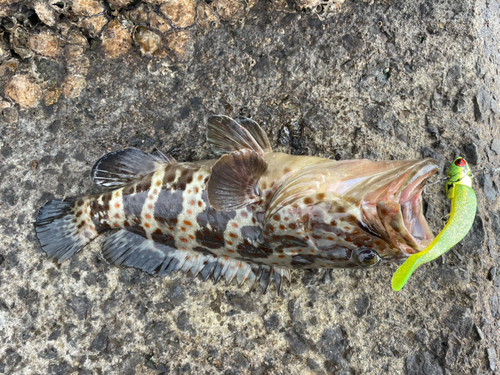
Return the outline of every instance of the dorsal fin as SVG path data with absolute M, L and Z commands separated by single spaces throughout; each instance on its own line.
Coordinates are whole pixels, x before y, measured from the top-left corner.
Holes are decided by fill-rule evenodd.
M 160 150 L 159 149 L 155 149 L 150 155 L 158 159 L 160 162 L 168 164 L 175 164 L 178 162 L 172 156 L 165 154 Z
M 100 186 L 113 188 L 123 186 L 132 181 L 155 171 L 162 165 L 167 164 L 175 164 L 176 162 L 173 157 L 163 154 L 161 151 L 157 150 L 149 155 L 138 149 L 130 148 L 106 154 L 102 158 L 97 161 L 92 169 L 92 177 L 95 184 Z
M 223 156 L 213 165 L 210 178 L 207 185 L 208 200 L 211 206 L 217 210 L 222 211 L 231 211 L 237 209 L 242 208 L 259 200 L 258 182 L 260 178 L 267 170 L 267 164 L 257 152 L 247 149 L 236 151 Z
M 218 154 L 225 154 L 244 149 L 250 149 L 261 155 L 267 152 L 272 151 L 266 134 L 255 121 L 243 117 L 239 117 L 235 120 L 227 116 L 218 115 L 216 116 L 210 116 L 207 121 L 207 140 L 210 144 L 214 152 Z
M 262 149 L 264 153 L 273 151 L 272 150 L 270 143 L 266 133 L 264 131 L 259 125 L 258 123 L 251 119 L 246 117 L 240 116 L 234 119 L 234 120 L 248 131 Z

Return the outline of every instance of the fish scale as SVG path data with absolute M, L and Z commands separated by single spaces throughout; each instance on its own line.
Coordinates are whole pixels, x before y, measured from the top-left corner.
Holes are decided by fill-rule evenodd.
M 225 277 L 227 284 L 236 279 L 239 285 L 247 281 L 252 289 L 259 284 L 265 292 L 274 283 L 279 293 L 283 277 L 289 278 L 289 268 L 367 268 L 383 262 L 406 257 L 425 248 L 434 238 L 422 214 L 420 195 L 426 180 L 437 170 L 434 160 L 374 162 L 366 160 L 336 161 L 309 156 L 294 156 L 272 152 L 266 134 L 253 120 L 242 118 L 232 119 L 225 116 L 211 116 L 208 121 L 207 139 L 216 153 L 223 154 L 219 159 L 181 163 L 158 151 L 148 154 L 136 149 L 128 149 L 104 155 L 94 166 L 92 173 L 95 184 L 113 190 L 97 195 L 49 202 L 39 210 L 35 227 L 39 241 L 49 257 L 59 262 L 68 258 L 101 233 L 111 232 L 104 243 L 102 253 L 104 259 L 113 264 L 138 268 L 155 275 L 164 276 L 176 271 L 200 275 L 205 280 L 212 276 L 215 282 Z

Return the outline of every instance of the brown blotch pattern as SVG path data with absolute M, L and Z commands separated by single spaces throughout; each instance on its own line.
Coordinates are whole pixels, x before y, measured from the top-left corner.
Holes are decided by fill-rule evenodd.
M 135 193 L 147 192 L 150 190 L 151 186 L 152 174 L 145 175 L 142 179 L 137 182 L 136 186 Z
M 237 251 L 242 257 L 247 259 L 262 258 L 267 258 L 274 253 L 269 247 L 263 246 L 255 247 L 250 241 L 246 240 L 237 246 Z

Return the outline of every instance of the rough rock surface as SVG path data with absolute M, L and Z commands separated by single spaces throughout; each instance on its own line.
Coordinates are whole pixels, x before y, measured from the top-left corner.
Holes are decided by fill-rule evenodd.
M 205 120 L 209 114 L 248 115 L 263 124 L 275 150 L 340 159 L 367 157 L 375 160 L 435 157 L 444 171 L 457 154 L 468 156 L 475 170 L 499 167 L 500 33 L 500 6 L 498 0 L 378 1 L 296 2 L 286 0 L 246 2 L 217 0 L 217 7 L 197 2 L 197 24 L 186 30 L 178 30 L 157 10 L 166 1 L 65 1 L 47 7 L 28 1 L 0 0 L 0 97 L 0 374 L 218 374 L 498 374 L 500 334 L 500 279 L 491 269 L 499 266 L 500 226 L 498 173 L 479 178 L 476 185 L 479 207 L 473 230 L 452 252 L 418 270 L 401 292 L 393 293 L 389 285 L 396 263 L 368 271 L 293 272 L 292 282 L 281 296 L 208 283 L 179 274 L 161 280 L 135 270 L 109 266 L 98 256 L 101 238 L 61 266 L 47 260 L 36 240 L 32 224 L 38 208 L 49 199 L 95 192 L 88 175 L 93 162 L 107 152 L 132 145 L 149 152 L 156 146 L 183 162 L 214 157 L 204 139 Z M 121 50 L 111 58 L 104 48 L 110 39 L 133 33 L 136 26 L 151 27 L 162 35 L 162 46 L 153 57 L 142 57 L 138 45 L 115 44 Z M 435 233 L 442 228 L 449 206 L 440 184 L 428 187 L 426 198 L 427 216 Z M 27 75 L 44 99 L 24 103 L 22 94 L 12 95 L 12 78 Z M 37 35 L 36 51 L 30 50 L 29 35 Z M 110 23 L 121 26 L 120 33 L 110 31 Z M 43 35 L 50 35 L 52 44 L 43 44 Z M 53 47 L 50 54 L 41 52 L 45 45 Z

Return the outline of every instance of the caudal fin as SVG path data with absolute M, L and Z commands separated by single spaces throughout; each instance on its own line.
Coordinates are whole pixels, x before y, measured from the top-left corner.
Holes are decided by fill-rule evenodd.
M 89 218 L 91 216 L 85 213 L 85 204 L 83 199 L 78 200 L 74 198 L 65 200 L 54 200 L 41 207 L 37 215 L 35 225 L 35 230 L 42 249 L 46 252 L 49 258 L 55 260 L 60 263 L 69 258 L 80 250 L 94 238 L 97 237 L 98 233 L 93 226 Z

